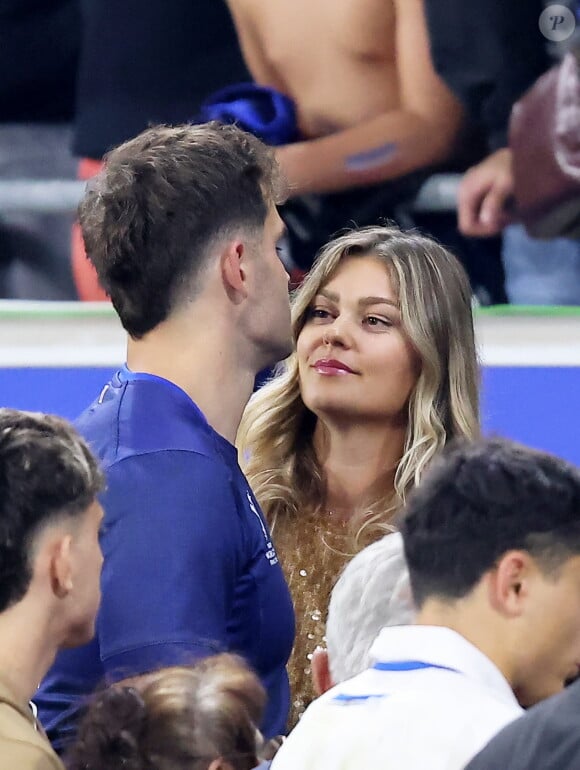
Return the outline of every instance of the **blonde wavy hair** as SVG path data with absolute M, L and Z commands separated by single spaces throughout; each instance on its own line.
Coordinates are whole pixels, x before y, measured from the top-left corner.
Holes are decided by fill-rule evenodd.
M 374 256 L 385 265 L 400 305 L 402 327 L 418 355 L 420 366 L 418 380 L 408 402 L 408 425 L 403 454 L 396 469 L 393 488 L 386 489 L 379 499 L 367 503 L 364 510 L 355 512 L 351 521 L 357 549 L 393 528 L 389 523 L 434 456 L 449 440 L 457 438 L 473 439 L 479 435 L 479 370 L 475 344 L 471 292 L 467 276 L 459 261 L 446 249 L 432 239 L 414 232 L 404 232 L 395 227 L 374 226 L 351 231 L 329 242 L 320 252 L 311 270 L 292 300 L 292 318 L 294 341 L 298 339 L 313 300 L 346 259 Z M 279 366 L 275 377 L 252 396 L 243 416 L 237 438 L 242 466 L 273 530 L 279 515 L 301 515 L 304 511 L 318 512 L 324 510 L 326 487 L 324 470 L 316 456 L 312 442 L 317 417 L 308 410 L 301 398 L 297 356 L 295 351 Z

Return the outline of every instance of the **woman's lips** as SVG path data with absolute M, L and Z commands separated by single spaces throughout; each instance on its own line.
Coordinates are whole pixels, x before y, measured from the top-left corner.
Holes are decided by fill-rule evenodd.
M 338 376 L 356 373 L 352 369 L 342 362 L 335 359 L 318 359 L 313 366 L 313 367 L 317 373 L 327 375 Z

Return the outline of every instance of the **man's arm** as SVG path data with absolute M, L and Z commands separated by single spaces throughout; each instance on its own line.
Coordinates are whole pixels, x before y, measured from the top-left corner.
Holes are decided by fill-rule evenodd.
M 225 472 L 209 459 L 189 452 L 172 451 L 127 458 L 108 471 L 108 488 L 104 503 L 106 514 L 103 541 L 104 564 L 102 576 L 102 598 L 98 621 L 98 632 L 101 658 L 106 672 L 111 680 L 125 679 L 164 665 L 173 665 L 228 649 L 226 629 L 231 613 L 235 586 L 240 567 L 241 530 L 234 497 Z
M 396 60 L 400 97 L 399 107 L 356 126 L 326 137 L 285 146 L 277 151 L 278 159 L 289 180 L 293 194 L 332 192 L 382 182 L 442 161 L 449 156 L 462 121 L 462 110 L 458 101 L 435 73 L 431 60 L 422 0 L 395 0 L 396 34 Z

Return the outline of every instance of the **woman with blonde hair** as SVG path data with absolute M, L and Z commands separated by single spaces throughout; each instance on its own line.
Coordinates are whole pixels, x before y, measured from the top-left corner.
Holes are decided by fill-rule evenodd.
M 293 595 L 297 621 L 296 643 L 289 667 L 294 719 L 311 700 L 310 661 L 314 647 L 322 642 L 329 594 L 345 562 L 363 547 L 393 529 L 393 519 L 434 455 L 452 438 L 475 438 L 479 433 L 479 379 L 469 282 L 461 265 L 451 253 L 430 238 L 393 227 L 370 227 L 342 234 L 324 247 L 293 300 L 293 326 L 296 350 L 281 366 L 276 376 L 250 399 L 237 437 L 244 470 L 269 521 L 275 544 Z
M 264 689 L 255 675 L 236 655 L 222 654 L 199 661 L 190 667 L 180 666 L 166 668 L 131 680 L 132 686 L 113 686 L 97 694 L 92 701 L 80 726 L 76 742 L 66 763 L 68 770 L 250 770 L 257 766 L 261 737 L 256 727 L 260 721 L 266 698 Z

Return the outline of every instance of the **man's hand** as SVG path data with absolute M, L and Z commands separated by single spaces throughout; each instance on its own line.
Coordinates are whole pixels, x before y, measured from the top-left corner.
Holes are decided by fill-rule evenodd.
M 508 208 L 513 194 L 514 186 L 511 150 L 506 147 L 495 152 L 466 172 L 461 182 L 458 194 L 458 222 L 460 231 L 466 236 L 481 237 L 496 235 L 511 221 Z

